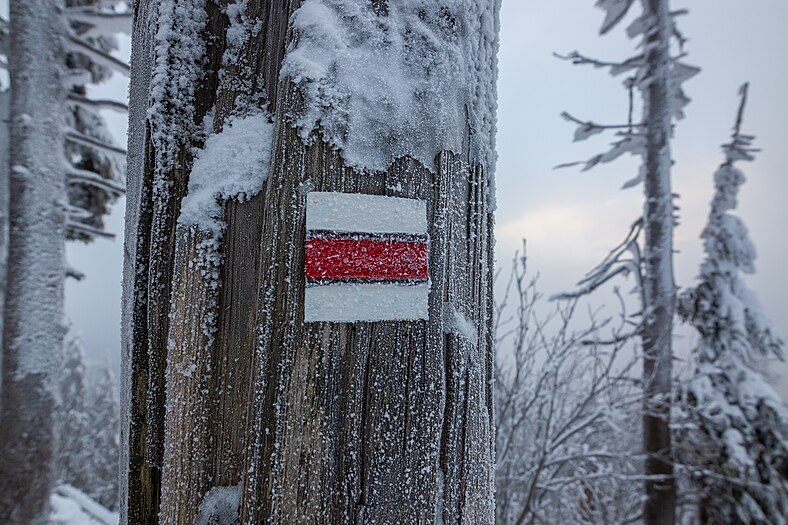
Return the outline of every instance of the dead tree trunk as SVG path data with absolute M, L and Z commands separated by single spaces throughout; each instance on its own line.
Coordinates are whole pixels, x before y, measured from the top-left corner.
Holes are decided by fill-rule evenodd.
M 672 525 L 675 521 L 675 506 L 676 496 L 670 427 L 672 351 L 672 330 L 676 296 L 673 267 L 673 242 L 674 208 L 670 174 L 671 168 L 672 100 L 670 42 L 673 26 L 667 0 L 646 0 L 644 4 L 644 17 L 654 20 L 654 28 L 647 38 L 646 51 L 648 85 L 645 89 L 645 121 L 647 125 L 644 226 L 645 237 L 644 258 L 644 321 L 643 326 L 644 378 L 644 405 L 643 428 L 644 450 L 647 455 L 645 463 L 646 487 L 646 501 L 644 511 L 644 522 L 649 525 Z
M 62 108 L 65 103 L 60 74 L 61 43 L 53 35 L 63 34 L 60 3 L 49 0 L 27 0 L 10 2 L 11 32 L 10 70 L 12 94 L 10 116 L 10 231 L 3 345 L 3 370 L 0 437 L 0 522 L 12 524 L 40 523 L 44 521 L 54 477 L 56 383 L 63 338 L 63 275 L 65 227 L 65 180 L 62 167 Z
M 280 72 L 286 51 L 299 36 L 290 28 L 291 15 L 301 4 L 292 0 L 252 0 L 246 3 L 183 1 L 179 12 L 168 2 L 137 2 L 132 63 L 124 313 L 124 396 L 122 524 L 234 523 L 236 508 L 240 523 L 388 524 L 493 523 L 494 428 L 492 418 L 492 349 L 491 340 L 492 246 L 491 167 L 470 153 L 471 127 L 466 128 L 463 152 L 437 151 L 434 170 L 404 156 L 382 171 L 349 168 L 340 149 L 321 138 L 305 142 L 291 117 L 304 103 L 304 93 Z M 357 193 L 425 200 L 429 230 L 429 321 L 304 323 L 305 200 L 310 191 Z M 256 195 L 245 201 L 223 200 L 223 233 L 178 223 L 182 198 L 187 193 L 194 147 L 202 147 L 202 125 L 208 115 L 211 131 L 218 134 L 233 117 L 248 111 L 269 111 L 275 124 L 269 175 Z M 356 0 L 359 10 L 374 5 L 379 17 L 389 16 L 388 2 Z M 171 95 L 150 114 L 148 101 L 165 92 Z M 199 35 L 199 41 L 172 34 L 173 26 Z M 182 76 L 199 66 L 199 81 L 191 84 Z M 480 66 L 494 71 L 494 41 L 489 62 Z M 458 317 L 476 330 L 457 329 Z M 191 53 L 176 49 L 188 41 Z M 497 16 L 497 2 L 490 0 L 491 11 Z M 222 519 L 223 507 L 234 517 Z

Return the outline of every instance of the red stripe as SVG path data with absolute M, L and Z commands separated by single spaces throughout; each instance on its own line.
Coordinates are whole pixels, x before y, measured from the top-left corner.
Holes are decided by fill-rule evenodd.
M 427 243 L 384 240 L 322 239 L 314 238 L 306 240 L 306 259 L 305 268 L 307 278 L 320 279 L 344 278 L 375 279 L 426 279 L 428 275 Z

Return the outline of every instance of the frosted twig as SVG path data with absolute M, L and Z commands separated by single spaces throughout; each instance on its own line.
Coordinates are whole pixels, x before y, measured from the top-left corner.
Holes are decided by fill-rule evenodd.
M 68 129 L 65 134 L 65 138 L 72 143 L 93 148 L 105 152 L 119 155 L 125 158 L 126 150 L 103 141 L 94 138 L 79 132 L 73 129 Z
M 68 46 L 72 51 L 86 55 L 98 64 L 104 66 L 128 76 L 130 71 L 129 65 L 106 52 L 75 36 L 71 35 L 68 38 Z
M 94 172 L 71 167 L 67 172 L 68 182 L 74 184 L 83 184 L 90 185 L 119 196 L 125 194 L 125 185 L 111 179 L 105 178 Z
M 123 113 L 128 113 L 128 105 L 119 101 L 108 99 L 91 99 L 85 96 L 79 95 L 75 93 L 68 93 L 68 100 L 81 107 L 93 109 L 108 109 Z
M 66 225 L 68 229 L 91 236 L 94 236 L 108 238 L 115 238 L 115 234 L 107 232 L 97 228 L 88 225 L 81 222 L 67 221 Z

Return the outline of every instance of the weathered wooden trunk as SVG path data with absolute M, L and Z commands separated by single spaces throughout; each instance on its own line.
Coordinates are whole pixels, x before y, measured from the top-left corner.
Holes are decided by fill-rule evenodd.
M 239 523 L 389 524 L 444 523 L 493 523 L 493 464 L 491 305 L 493 216 L 487 167 L 468 164 L 468 152 L 438 152 L 435 170 L 403 157 L 381 172 L 358 171 L 346 166 L 341 153 L 320 139 L 306 145 L 292 126 L 288 114 L 302 102 L 298 89 L 278 74 L 292 33 L 287 20 L 301 2 L 286 0 L 250 0 L 243 12 L 263 29 L 250 33 L 220 76 L 218 72 L 228 45 L 228 17 L 209 1 L 202 39 L 207 43 L 205 75 L 194 92 L 194 113 L 187 118 L 200 124 L 213 107 L 211 126 L 217 133 L 249 94 L 266 94 L 257 103 L 274 114 L 275 132 L 270 175 L 257 195 L 245 202 L 225 201 L 223 236 L 177 223 L 181 199 L 187 190 L 192 149 L 200 139 L 185 140 L 157 171 L 157 128 L 145 115 L 156 54 L 156 3 L 143 0 L 137 4 L 135 16 L 124 301 L 124 403 L 129 413 L 124 425 L 123 524 L 226 523 L 207 505 L 216 495 L 221 506 L 240 494 Z M 304 323 L 305 202 L 308 191 L 347 192 L 415 198 L 427 201 L 430 269 L 429 321 L 330 323 Z M 475 338 L 454 328 L 454 311 L 476 325 Z

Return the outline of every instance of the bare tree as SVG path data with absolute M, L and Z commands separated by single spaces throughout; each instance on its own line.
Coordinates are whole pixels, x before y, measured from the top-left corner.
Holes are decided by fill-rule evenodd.
M 622 62 L 610 62 L 593 59 L 575 52 L 563 57 L 577 64 L 586 64 L 609 69 L 612 75 L 630 74 L 624 82 L 631 96 L 628 122 L 614 125 L 600 125 L 590 121 L 583 121 L 565 113 L 564 118 L 579 125 L 574 139 L 581 140 L 608 130 L 615 130 L 618 137 L 611 150 L 582 163 L 587 170 L 628 153 L 641 156 L 644 162 L 638 175 L 625 184 L 624 189 L 643 184 L 645 201 L 643 215 L 635 221 L 625 241 L 582 281 L 579 291 L 564 296 L 575 297 L 590 293 L 617 276 L 631 273 L 636 276 L 642 309 L 639 323 L 630 335 L 641 337 L 643 353 L 643 446 L 645 454 L 645 491 L 644 522 L 649 525 L 669 525 L 674 523 L 676 494 L 674 479 L 670 425 L 670 406 L 672 391 L 672 341 L 676 291 L 673 270 L 674 195 L 671 188 L 671 141 L 673 120 L 683 116 L 683 109 L 689 101 L 681 87 L 682 83 L 700 71 L 683 63 L 685 39 L 675 24 L 675 18 L 687 12 L 670 10 L 668 0 L 641 0 L 643 11 L 628 28 L 628 35 L 642 38 L 640 53 Z M 605 10 L 606 16 L 601 33 L 606 33 L 622 21 L 635 0 L 599 0 L 596 4 Z M 635 122 L 633 95 L 635 88 L 641 92 L 643 100 L 642 121 Z M 671 44 L 676 41 L 679 56 L 671 56 Z
M 135 524 L 250 523 L 491 523 L 494 519 L 491 314 L 493 140 L 498 1 L 373 0 L 237 1 L 142 1 L 135 3 L 130 116 L 129 168 L 123 334 L 124 388 L 122 522 Z M 305 322 L 305 205 L 311 192 L 353 193 L 424 201 L 429 235 L 429 320 L 376 321 L 374 315 L 351 322 Z M 332 308 L 341 312 L 351 306 L 337 301 Z
M 639 384 L 630 377 L 631 370 L 638 361 L 619 335 L 628 328 L 623 300 L 621 321 L 614 326 L 611 318 L 597 322 L 595 312 L 590 312 L 591 322 L 575 332 L 577 299 L 559 305 L 551 315 L 543 317 L 537 313 L 541 297 L 536 290 L 536 279 L 528 280 L 525 270 L 525 257 L 516 256 L 504 297 L 496 306 L 496 398 L 497 458 L 496 482 L 497 498 L 497 523 L 518 525 L 526 523 L 579 523 L 616 524 L 632 522 L 641 515 L 641 497 L 636 483 L 642 479 L 642 457 L 635 441 L 640 428 L 634 424 L 641 399 Z M 612 333 L 606 338 L 602 334 L 608 330 Z

